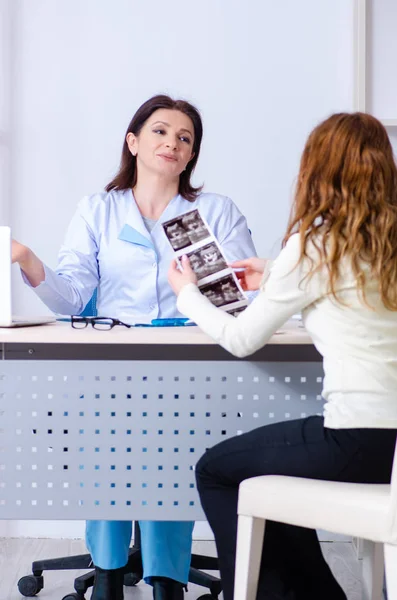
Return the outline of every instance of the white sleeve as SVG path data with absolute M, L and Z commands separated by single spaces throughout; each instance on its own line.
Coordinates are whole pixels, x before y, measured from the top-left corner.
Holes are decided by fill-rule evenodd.
M 299 255 L 299 235 L 294 235 L 290 239 L 276 260 L 272 263 L 269 276 L 258 296 L 254 299 L 250 306 L 236 318 L 215 307 L 207 298 L 202 295 L 196 285 L 190 284 L 184 287 L 178 297 L 177 306 L 180 312 L 192 319 L 201 329 L 227 350 L 238 357 L 244 357 L 251 354 L 266 344 L 271 337 L 291 316 L 307 307 L 324 294 L 323 287 L 319 282 L 320 276 L 316 275 L 311 278 L 304 278 L 309 269 L 309 262 L 305 260 L 297 266 Z
M 79 204 L 75 214 L 68 228 L 65 240 L 59 252 L 57 269 L 54 271 L 44 264 L 45 278 L 37 287 L 32 288 L 37 295 L 53 312 L 61 314 L 79 314 L 88 302 L 99 282 L 99 276 L 97 260 L 98 248 L 94 233 L 90 223 L 92 215 L 92 208 L 88 198 L 84 198 Z M 29 285 L 29 283 L 22 272 L 23 280 Z

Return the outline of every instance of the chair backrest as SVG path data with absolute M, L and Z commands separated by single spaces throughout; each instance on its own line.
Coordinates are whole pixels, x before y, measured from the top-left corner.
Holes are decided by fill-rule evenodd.
M 395 449 L 393 465 L 391 478 L 390 507 L 391 530 L 393 539 L 397 545 L 397 439 Z
M 97 297 L 97 290 L 95 289 L 94 293 L 82 312 L 81 311 L 80 316 L 97 316 L 97 309 L 96 305 Z

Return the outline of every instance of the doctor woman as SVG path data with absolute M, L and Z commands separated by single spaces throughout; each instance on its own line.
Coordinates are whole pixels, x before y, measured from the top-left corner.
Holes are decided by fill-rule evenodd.
M 60 251 L 58 265 L 54 272 L 27 247 L 13 240 L 12 260 L 19 263 L 25 280 L 48 307 L 56 313 L 75 315 L 81 314 L 96 288 L 98 315 L 122 319 L 167 318 L 182 316 L 177 310 L 175 296 L 167 281 L 168 266 L 173 257 L 173 251 L 164 233 L 161 223 L 197 207 L 213 230 L 229 261 L 253 256 L 255 251 L 245 219 L 230 199 L 216 194 L 206 193 L 192 186 L 190 179 L 198 159 L 202 137 L 202 123 L 198 111 L 189 103 L 160 94 L 150 99 L 139 108 L 129 124 L 123 145 L 120 170 L 104 191 L 82 199 L 68 229 L 65 241 Z M 140 522 L 142 538 L 142 554 L 145 580 L 153 586 L 153 597 L 157 600 L 182 600 L 189 573 L 193 522 L 152 522 Z M 97 572 L 91 600 L 123 600 L 123 568 L 127 563 L 132 524 L 125 521 L 87 521 L 86 541 Z

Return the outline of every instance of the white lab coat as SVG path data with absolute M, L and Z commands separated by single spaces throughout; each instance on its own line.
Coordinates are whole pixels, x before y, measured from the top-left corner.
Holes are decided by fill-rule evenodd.
M 98 292 L 97 303 L 98 315 L 133 320 L 139 319 L 168 318 L 181 316 L 176 307 L 176 298 L 167 281 L 167 272 L 174 253 L 160 224 L 196 207 L 209 224 L 229 261 L 245 258 L 256 254 L 246 220 L 232 201 L 226 197 L 209 193 L 201 193 L 193 203 L 178 195 L 173 198 L 150 233 L 145 226 L 131 190 L 98 193 L 82 199 L 68 228 L 65 241 L 60 251 L 58 265 L 55 272 L 45 265 L 45 280 L 33 290 L 55 314 L 80 314 L 97 287 Z

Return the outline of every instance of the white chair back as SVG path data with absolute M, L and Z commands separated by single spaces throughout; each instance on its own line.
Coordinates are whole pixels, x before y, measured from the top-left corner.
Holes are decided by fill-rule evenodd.
M 390 521 L 391 541 L 397 545 L 397 439 L 396 442 L 394 457 L 392 472 L 391 480 L 390 503 Z

